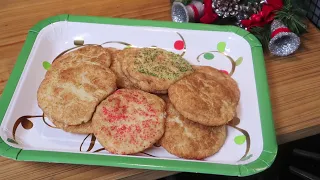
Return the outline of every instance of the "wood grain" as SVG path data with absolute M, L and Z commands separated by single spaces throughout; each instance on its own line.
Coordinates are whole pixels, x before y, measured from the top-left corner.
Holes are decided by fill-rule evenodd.
M 288 57 L 279 58 L 267 54 L 265 58 L 275 123 L 276 130 L 278 137 L 278 141 L 282 143 L 312 135 L 320 132 L 320 63 L 318 55 L 320 51 L 320 32 L 314 26 L 310 24 L 309 33 L 302 37 L 302 46 L 296 54 Z M 16 61 L 16 59 L 22 47 L 29 29 L 39 21 L 48 17 L 60 14 L 90 15 L 95 16 L 118 17 L 159 20 L 171 20 L 170 15 L 170 7 L 169 0 L 129 0 L 125 1 L 113 0 L 93 0 L 89 1 L 83 0 L 47 0 L 43 1 L 33 0 L 0 0 L 0 95 L 3 90 Z M 115 179 L 127 178 L 132 179 L 154 179 L 174 174 L 175 172 L 154 171 L 106 167 L 62 164 L 23 162 L 18 162 L 0 157 L 0 169 L 1 179 Z
M 286 57 L 274 57 L 268 54 L 265 58 L 268 78 L 273 111 L 274 120 L 279 143 L 283 143 L 320 133 L 320 63 L 319 59 L 320 43 L 319 45 L 320 34 L 319 30 L 313 25 L 309 23 L 308 33 L 302 36 L 301 39 L 302 44 L 298 52 L 293 55 Z

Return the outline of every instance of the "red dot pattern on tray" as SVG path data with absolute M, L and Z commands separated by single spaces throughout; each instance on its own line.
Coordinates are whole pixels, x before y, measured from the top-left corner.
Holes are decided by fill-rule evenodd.
M 228 71 L 224 70 L 221 70 L 219 71 L 228 75 L 229 74 Z
M 176 42 L 175 40 L 174 47 L 176 50 L 180 50 L 184 49 L 184 42 L 181 40 L 177 40 Z

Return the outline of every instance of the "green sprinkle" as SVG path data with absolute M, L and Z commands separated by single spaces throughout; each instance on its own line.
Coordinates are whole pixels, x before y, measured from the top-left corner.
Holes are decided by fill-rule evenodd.
M 136 57 L 134 63 L 138 72 L 157 77 L 162 79 L 166 79 L 171 80 L 179 78 L 181 75 L 188 71 L 192 71 L 192 68 L 190 64 L 179 55 L 171 52 L 169 53 L 164 53 L 166 52 L 160 49 L 150 48 L 144 48 L 146 49 L 142 49 Z M 176 68 L 178 70 L 173 70 L 167 67 L 172 66 Z

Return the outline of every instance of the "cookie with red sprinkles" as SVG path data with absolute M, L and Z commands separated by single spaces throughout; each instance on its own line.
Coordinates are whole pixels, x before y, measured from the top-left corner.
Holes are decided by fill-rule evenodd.
M 165 117 L 165 102 L 157 96 L 140 90 L 130 89 L 119 89 L 103 101 L 98 106 L 92 120 L 92 122 L 94 133 L 101 145 L 109 152 L 115 154 L 134 154 L 145 150 L 150 147 L 160 139 L 164 133 Z

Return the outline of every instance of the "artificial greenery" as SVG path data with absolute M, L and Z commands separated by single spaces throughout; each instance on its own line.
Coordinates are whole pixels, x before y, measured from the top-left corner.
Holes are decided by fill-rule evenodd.
M 283 0 L 283 6 L 281 10 L 275 12 L 275 19 L 282 21 L 284 25 L 288 27 L 291 31 L 299 36 L 306 32 L 307 32 L 307 27 L 305 23 L 306 13 L 307 12 L 306 1 L 298 0 Z M 251 27 L 250 32 L 256 36 L 260 41 L 264 48 L 267 48 L 270 40 L 271 31 L 270 24 L 268 24 L 263 27 Z M 231 17 L 232 18 L 221 18 L 214 23 L 216 24 L 223 25 L 232 24 L 236 24 L 236 19 Z M 239 4 L 247 4 L 248 2 L 252 3 L 257 2 L 261 2 L 258 0 L 241 0 Z M 192 1 L 190 0 L 171 0 L 171 2 L 176 1 L 181 2 L 186 5 L 190 3 Z
M 283 1 L 284 5 L 281 10 L 275 12 L 275 19 L 277 19 L 283 22 L 285 26 L 287 26 L 291 31 L 299 36 L 304 33 L 307 32 L 307 27 L 305 23 L 304 22 L 306 15 L 306 11 L 304 7 L 305 7 L 303 1 L 299 0 L 285 0 Z M 267 49 L 270 39 L 271 31 L 271 27 L 269 23 L 263 27 L 251 27 L 250 32 L 256 36 L 259 40 L 265 49 L 266 47 Z
M 276 12 L 276 14 L 275 18 L 281 21 L 293 32 L 299 36 L 304 33 L 307 32 L 307 27 L 305 23 L 304 24 L 304 19 L 306 15 L 306 12 L 304 8 L 304 4 L 301 4 L 301 0 L 297 1 L 298 0 L 284 0 L 284 4 L 283 8 L 279 11 Z
M 250 31 L 261 43 L 264 48 L 267 48 L 268 46 L 268 44 L 271 38 L 270 35 L 271 37 L 271 25 L 269 24 L 267 24 L 263 27 L 254 27 L 250 29 Z

